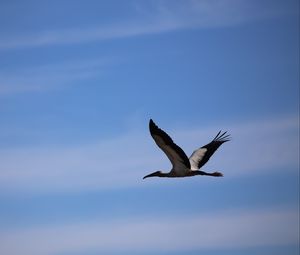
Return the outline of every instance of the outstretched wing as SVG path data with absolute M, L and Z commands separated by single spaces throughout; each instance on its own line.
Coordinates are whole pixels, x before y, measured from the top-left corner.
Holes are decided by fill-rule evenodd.
M 194 151 L 190 157 L 189 159 L 191 167 L 192 170 L 196 170 L 200 169 L 203 165 L 207 163 L 207 162 L 217 149 L 225 142 L 229 141 L 230 139 L 230 135 L 226 135 L 227 131 L 221 134 L 221 131 L 219 131 L 215 138 L 209 143 Z
M 173 167 L 174 171 L 187 168 L 190 169 L 190 162 L 187 156 L 183 150 L 177 145 L 176 145 L 168 134 L 162 130 L 154 123 L 152 119 L 150 119 L 149 126 L 150 132 L 152 137 L 158 146 L 167 156 L 171 162 Z

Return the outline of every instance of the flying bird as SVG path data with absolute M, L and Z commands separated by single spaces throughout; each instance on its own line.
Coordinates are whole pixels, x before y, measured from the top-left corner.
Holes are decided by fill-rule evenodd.
M 198 170 L 207 163 L 210 158 L 219 147 L 224 143 L 230 140 L 230 135 L 226 134 L 228 132 L 223 132 L 222 134 L 220 130 L 211 142 L 194 151 L 189 159 L 184 151 L 180 147 L 174 143 L 172 139 L 166 132 L 161 129 L 150 119 L 149 125 L 150 133 L 155 142 L 158 146 L 166 155 L 169 159 L 171 161 L 172 167 L 171 171 L 166 173 L 159 171 L 157 171 L 143 177 L 143 179 L 150 177 L 186 177 L 198 175 L 205 175 L 209 176 L 220 177 L 224 175 L 219 172 L 214 172 L 210 173 Z

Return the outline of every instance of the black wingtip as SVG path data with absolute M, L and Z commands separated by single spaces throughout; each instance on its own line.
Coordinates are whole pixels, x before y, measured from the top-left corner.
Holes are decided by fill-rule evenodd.
M 157 131 L 158 127 L 157 126 L 152 119 L 150 119 L 149 124 L 149 129 L 151 134 L 153 134 Z
M 221 132 L 221 129 L 214 138 L 213 140 L 216 140 Z
M 151 118 L 149 122 L 149 127 L 151 128 L 152 126 L 152 128 L 156 126 L 153 120 Z
M 225 142 L 230 141 L 231 137 L 230 138 L 230 134 L 227 134 L 227 131 L 226 131 L 222 133 L 221 129 L 217 134 L 213 140 L 214 141 Z

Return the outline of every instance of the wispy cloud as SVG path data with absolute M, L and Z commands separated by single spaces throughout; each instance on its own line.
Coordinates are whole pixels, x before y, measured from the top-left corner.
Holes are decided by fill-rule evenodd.
M 155 146 L 147 131 L 139 132 L 135 131 L 120 137 L 90 144 L 68 147 L 64 146 L 58 147 L 48 147 L 8 149 L 1 149 L 0 158 L 1 163 L 0 170 L 0 186 L 2 190 L 7 192 L 32 191 L 45 191 L 49 192 L 117 188 L 146 184 L 140 179 L 143 175 L 152 170 L 163 169 L 170 170 L 170 165 L 166 157 Z M 222 146 L 216 153 L 213 158 L 203 169 L 209 170 L 221 170 L 227 178 L 238 176 L 245 176 L 283 168 L 288 169 L 298 169 L 298 117 L 292 117 L 272 120 L 256 121 L 252 123 L 238 124 L 228 127 L 233 137 L 232 141 Z M 220 127 L 213 127 L 205 129 L 198 128 L 196 129 L 178 130 L 170 133 L 176 142 L 182 146 L 189 155 L 196 146 L 201 146 L 209 141 Z
M 78 60 L 60 63 L 44 65 L 43 66 L 27 67 L 19 70 L 7 71 L 0 71 L 0 95 L 4 95 L 18 93 L 22 92 L 43 91 L 51 89 L 58 89 L 73 84 L 77 84 L 78 81 L 94 78 L 103 74 L 103 71 L 113 62 L 112 59 L 105 58 L 101 59 L 89 59 L 78 61 Z
M 167 218 L 161 217 L 155 218 L 151 217 L 133 218 L 124 220 L 116 219 L 112 222 L 104 222 L 100 219 L 87 222 L 64 225 L 43 226 L 26 229 L 13 230 L 5 232 L 0 232 L 0 250 L 1 254 L 20 255 L 46 255 L 60 254 L 66 252 L 81 252 L 95 250 L 99 252 L 116 252 L 135 251 L 144 252 L 180 251 L 200 249 L 217 249 L 224 248 L 231 249 L 245 247 L 273 246 L 297 244 L 299 232 L 298 225 L 299 221 L 297 210 L 289 209 L 277 209 L 273 210 L 223 211 L 212 214 L 192 215 L 185 217 L 172 216 Z
M 0 41 L 0 49 L 7 49 L 33 47 L 50 45 L 71 44 L 81 43 L 128 37 L 166 32 L 180 29 L 197 28 L 206 28 L 232 26 L 259 19 L 272 17 L 280 15 L 287 10 L 275 9 L 273 5 L 269 6 L 259 4 L 260 1 L 232 0 L 211 1 L 207 0 L 189 0 L 185 1 L 153 1 L 150 9 L 148 4 L 146 7 L 143 2 L 136 2 L 136 14 L 129 20 L 125 20 L 122 22 L 105 25 L 96 25 L 84 28 L 70 28 L 58 30 L 46 30 L 23 36 L 3 37 Z

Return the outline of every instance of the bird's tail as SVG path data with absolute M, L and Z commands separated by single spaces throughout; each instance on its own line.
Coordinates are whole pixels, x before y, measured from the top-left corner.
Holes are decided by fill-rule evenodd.
M 209 175 L 213 176 L 218 177 L 223 177 L 223 174 L 220 172 L 214 172 Z

